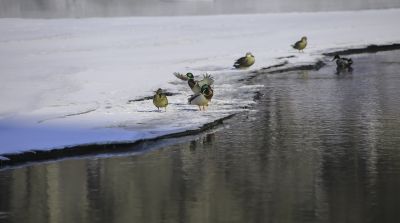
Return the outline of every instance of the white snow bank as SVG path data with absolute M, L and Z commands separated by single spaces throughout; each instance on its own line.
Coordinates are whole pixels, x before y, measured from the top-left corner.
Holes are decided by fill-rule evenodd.
M 0 154 L 15 153 L 36 149 L 43 150 L 90 143 L 107 143 L 119 141 L 129 141 L 197 128 L 206 123 L 238 111 L 245 105 L 252 103 L 252 92 L 263 86 L 242 87 L 237 80 L 247 75 L 249 71 L 272 65 L 287 60 L 291 63 L 310 63 L 321 57 L 320 53 L 330 49 L 400 42 L 400 30 L 397 25 L 400 18 L 400 9 L 350 12 L 296 13 L 281 14 L 135 18 L 54 19 L 50 20 L 0 19 Z M 171 75 L 177 71 L 184 73 L 190 71 L 198 75 L 208 71 L 215 76 L 215 95 L 208 112 L 197 112 L 197 107 L 186 105 L 187 98 L 191 93 L 186 84 Z M 159 86 L 179 95 L 169 97 L 170 104 L 167 112 L 156 112 L 151 100 L 128 103 L 129 100 L 151 95 Z M 250 50 L 256 57 L 256 64 L 248 71 L 236 71 L 231 69 L 233 61 Z M 308 37 L 309 44 L 304 53 L 298 53 L 289 46 L 304 35 Z M 297 57 L 286 59 L 276 59 L 290 55 Z

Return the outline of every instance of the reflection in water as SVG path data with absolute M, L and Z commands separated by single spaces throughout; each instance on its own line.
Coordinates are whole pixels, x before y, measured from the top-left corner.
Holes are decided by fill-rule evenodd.
M 351 67 L 347 67 L 343 68 L 341 67 L 337 67 L 336 69 L 336 73 L 337 75 L 350 74 L 353 72 L 353 68 Z
M 400 215 L 398 208 L 400 204 L 400 155 L 398 148 L 400 141 L 400 62 L 400 51 L 356 56 L 353 74 L 339 76 L 334 73 L 337 65 L 333 64 L 318 71 L 298 72 L 259 76 L 253 81 L 258 84 L 262 82 L 265 86 L 256 112 L 239 114 L 229 121 L 222 130 L 200 136 L 197 140 L 153 150 L 143 154 L 91 159 L 67 160 L 2 170 L 0 174 L 0 222 L 215 222 L 398 222 Z
M 370 0 L 368 1 L 362 0 L 301 0 L 210 0 L 0 0 L 0 17 L 33 17 L 37 18 L 72 17 L 97 17 L 120 16 L 163 16 L 186 15 L 215 14 L 249 13 L 292 12 L 317 11 L 350 10 L 393 8 L 400 7 L 400 1 L 396 0 Z

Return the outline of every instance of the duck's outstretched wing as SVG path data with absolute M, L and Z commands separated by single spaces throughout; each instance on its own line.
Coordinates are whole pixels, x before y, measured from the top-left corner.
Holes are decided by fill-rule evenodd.
M 203 79 L 197 82 L 200 88 L 204 85 L 206 84 L 210 86 L 213 85 L 214 81 L 214 79 L 211 75 L 206 73 L 206 74 L 203 75 Z
M 237 60 L 236 61 L 233 66 L 236 68 L 239 68 L 244 62 L 245 64 L 245 61 L 246 57 L 242 57 Z
M 174 75 L 175 76 L 179 79 L 184 80 L 182 81 L 187 81 L 188 79 L 188 77 L 186 75 L 176 72 L 173 73 Z

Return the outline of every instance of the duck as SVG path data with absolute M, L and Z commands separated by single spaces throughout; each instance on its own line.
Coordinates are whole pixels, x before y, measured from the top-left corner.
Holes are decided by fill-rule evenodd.
M 207 84 L 206 84 L 202 86 L 202 90 L 201 91 L 205 98 L 210 102 L 213 96 L 213 92 L 214 92 L 211 86 Z
M 245 56 L 246 57 L 242 57 L 236 60 L 233 66 L 238 69 L 239 68 L 247 68 L 251 66 L 255 63 L 255 58 L 252 54 L 251 52 L 247 52 Z
M 343 69 L 346 68 L 350 68 L 353 63 L 352 59 L 350 58 L 340 57 L 339 55 L 335 55 L 332 61 L 333 61 L 337 60 L 336 61 L 337 68 Z
M 203 75 L 203 79 L 198 81 L 195 80 L 194 77 L 193 73 L 190 72 L 185 75 L 175 72 L 174 75 L 179 79 L 187 81 L 188 85 L 194 94 L 198 94 L 201 93 L 201 89 L 203 85 L 207 85 L 209 86 L 213 85 L 214 81 L 214 79 L 211 75 L 206 73 L 206 74 Z
M 302 51 L 300 52 L 305 52 L 303 51 L 305 47 L 306 49 L 307 43 L 307 37 L 305 36 L 303 36 L 300 41 L 298 41 L 293 45 L 291 46 L 295 49 L 299 50 L 299 52 Z
M 198 106 L 200 111 L 201 111 L 203 107 L 203 111 L 205 111 L 205 108 L 211 100 L 213 96 L 213 90 L 210 85 L 204 84 L 201 89 L 201 93 L 196 94 L 191 96 L 188 100 L 188 104 L 195 105 L 197 105 Z
M 159 88 L 155 93 L 155 95 L 153 97 L 153 103 L 157 108 L 158 111 L 159 109 L 160 108 L 165 108 L 165 112 L 168 104 L 168 100 L 167 97 L 161 88 Z

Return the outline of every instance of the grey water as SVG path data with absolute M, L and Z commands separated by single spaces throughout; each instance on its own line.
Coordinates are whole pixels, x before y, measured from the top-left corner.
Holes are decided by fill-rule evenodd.
M 36 18 L 59 18 L 70 17 L 74 18 L 91 17 L 133 16 L 165 16 L 188 15 L 231 14 L 260 13 L 296 12 L 317 11 L 335 11 L 352 10 L 373 9 L 400 8 L 400 0 L 298 0 L 0 0 L 0 18 L 9 17 Z
M 85 222 L 147 222 L 293 222 L 297 223 L 324 222 L 350 222 L 354 223 L 377 222 L 400 222 L 400 50 L 373 54 L 353 55 L 354 71 L 345 71 L 338 74 L 332 62 L 318 71 L 298 71 L 275 74 L 263 74 L 242 84 L 261 84 L 265 85 L 258 95 L 258 103 L 248 111 L 238 114 L 226 122 L 220 128 L 195 137 L 189 141 L 156 148 L 149 147 L 146 152 L 56 161 L 0 170 L 0 222 L 8 223 Z

